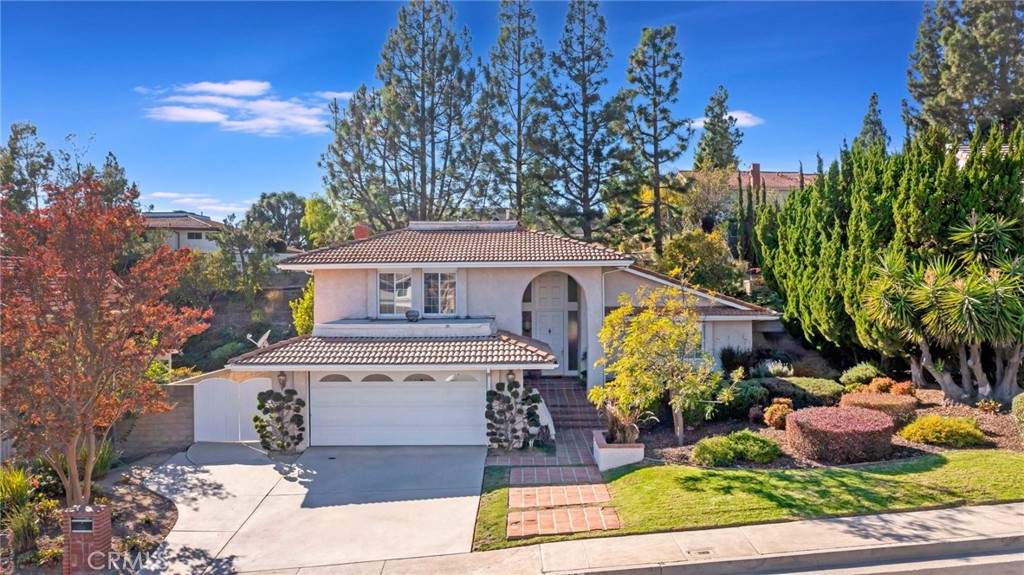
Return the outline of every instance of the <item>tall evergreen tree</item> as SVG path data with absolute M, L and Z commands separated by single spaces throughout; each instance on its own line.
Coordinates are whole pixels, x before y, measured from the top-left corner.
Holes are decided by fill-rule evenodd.
M 854 147 L 859 145 L 869 147 L 880 145 L 884 148 L 888 146 L 890 139 L 881 118 L 881 114 L 877 92 L 873 92 L 869 100 L 868 110 L 864 118 L 861 132 L 853 141 Z
M 573 0 L 569 4 L 565 23 L 558 47 L 550 56 L 550 75 L 542 80 L 543 105 L 547 114 L 545 131 L 537 140 L 538 152 L 545 161 L 542 181 L 548 197 L 539 204 L 545 216 L 553 226 L 570 235 L 579 229 L 584 240 L 590 241 L 602 229 L 607 190 L 606 185 L 618 170 L 621 153 L 621 137 L 614 127 L 622 118 L 622 105 L 618 99 L 603 100 L 600 92 L 607 83 L 606 72 L 611 54 L 606 42 L 606 24 L 595 0 Z
M 273 241 L 276 250 L 282 253 L 287 246 L 307 248 L 301 226 L 305 208 L 305 201 L 295 193 L 290 191 L 283 192 L 262 193 L 245 214 L 245 221 L 249 224 L 258 222 L 267 224 L 271 232 L 275 237 Z
M 742 141 L 743 134 L 736 126 L 736 119 L 729 114 L 728 103 L 728 92 L 721 84 L 711 97 L 709 103 L 705 109 L 703 132 L 699 140 L 694 160 L 694 169 L 727 169 L 734 168 L 738 165 L 739 161 L 736 151 Z
M 536 17 L 529 0 L 502 0 L 499 16 L 501 27 L 496 44 L 491 49 L 485 72 L 486 99 L 493 108 L 492 120 L 496 146 L 489 156 L 489 167 L 501 189 L 507 190 L 507 196 L 502 203 L 510 207 L 517 219 L 523 219 L 530 195 L 530 180 L 537 158 L 534 147 L 529 145 L 530 133 L 536 129 L 539 109 L 537 82 L 544 71 L 545 53 L 536 29 Z
M 905 118 L 918 130 L 932 126 L 948 129 L 961 141 L 968 139 L 975 130 L 986 132 L 992 127 L 998 127 L 1008 134 L 1024 114 L 1024 3 L 983 0 L 961 3 L 943 0 L 934 4 L 926 4 L 908 71 L 908 89 L 916 105 L 905 104 Z
M 673 24 L 658 28 L 643 28 L 639 44 L 630 55 L 626 81 L 631 85 L 622 95 L 627 107 L 627 111 L 624 133 L 627 142 L 631 144 L 641 163 L 641 168 L 645 174 L 643 178 L 653 191 L 653 198 L 651 207 L 654 248 L 657 255 L 662 255 L 665 234 L 662 189 L 671 181 L 663 172 L 666 165 L 678 159 L 686 149 L 690 135 L 689 120 L 674 117 L 670 107 L 678 102 L 679 82 L 682 76 L 681 66 L 683 59 L 677 48 L 675 37 L 676 29 Z
M 333 108 L 335 140 L 320 162 L 326 171 L 325 186 L 342 211 L 363 216 L 374 229 L 393 229 L 409 219 L 438 220 L 453 218 L 479 198 L 480 191 L 486 189 L 481 167 L 485 142 L 490 141 L 471 53 L 469 31 L 454 29 L 454 11 L 449 1 L 412 0 L 400 9 L 398 25 L 389 32 L 376 71 L 382 86 L 378 91 L 362 88 L 352 97 L 344 114 L 336 104 Z
M 7 209 L 16 214 L 40 207 L 39 196 L 43 193 L 42 185 L 48 181 L 50 171 L 54 168 L 55 159 L 52 153 L 38 137 L 36 126 L 26 122 L 19 122 L 11 125 L 7 146 L 0 149 L 0 186 L 6 187 L 5 200 Z

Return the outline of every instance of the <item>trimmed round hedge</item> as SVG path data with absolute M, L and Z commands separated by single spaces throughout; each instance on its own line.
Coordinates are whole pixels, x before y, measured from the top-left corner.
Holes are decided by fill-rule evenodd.
M 786 417 L 786 436 L 789 446 L 800 455 L 816 461 L 831 463 L 852 463 L 884 459 L 892 451 L 892 436 L 896 426 L 891 417 L 879 411 L 855 407 L 818 407 L 799 410 Z
M 902 426 L 915 418 L 918 401 L 914 395 L 902 395 L 886 393 L 868 393 L 852 393 L 843 396 L 840 401 L 840 407 L 856 407 L 870 409 L 882 412 L 890 416 L 897 426 Z

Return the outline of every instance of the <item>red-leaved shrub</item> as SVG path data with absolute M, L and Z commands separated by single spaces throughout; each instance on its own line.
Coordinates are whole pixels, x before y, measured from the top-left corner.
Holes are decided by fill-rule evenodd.
M 872 393 L 889 393 L 891 388 L 898 382 L 888 377 L 875 377 L 868 385 L 868 391 Z
M 898 383 L 894 385 L 890 388 L 889 393 L 899 395 L 906 395 L 911 396 L 915 395 L 915 389 L 912 381 L 904 381 Z
M 916 414 L 917 400 L 914 395 L 900 395 L 888 393 L 852 393 L 841 397 L 840 406 L 845 407 L 856 407 L 876 410 L 885 413 L 891 417 L 897 426 L 901 426 L 913 420 Z
M 788 415 L 786 419 L 786 438 L 791 448 L 803 456 L 816 461 L 832 463 L 851 463 L 884 459 L 892 450 L 892 437 L 895 427 L 892 418 L 882 412 L 855 407 L 818 407 L 799 410 Z

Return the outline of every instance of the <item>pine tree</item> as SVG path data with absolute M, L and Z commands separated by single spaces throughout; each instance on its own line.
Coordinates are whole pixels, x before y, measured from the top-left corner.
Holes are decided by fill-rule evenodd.
M 534 148 L 530 146 L 528 140 L 531 132 L 537 128 L 539 109 L 537 82 L 544 71 L 545 53 L 536 29 L 536 17 L 529 0 L 502 0 L 499 18 L 501 25 L 497 41 L 490 51 L 488 64 L 484 69 L 487 100 L 492 107 L 492 132 L 495 136 L 495 145 L 489 158 L 489 170 L 506 193 L 502 203 L 509 206 L 517 219 L 523 219 L 531 194 L 531 176 L 537 160 Z
M 620 134 L 613 128 L 622 118 L 622 105 L 618 99 L 602 100 L 601 92 L 607 81 L 605 74 L 612 54 L 606 43 L 606 25 L 595 0 L 573 0 L 569 6 L 559 46 L 550 56 L 550 76 L 542 80 L 543 106 L 547 114 L 545 130 L 536 143 L 539 155 L 545 160 L 542 182 L 547 194 L 540 207 L 551 225 L 570 236 L 580 231 L 584 240 L 590 241 L 603 225 L 604 207 L 607 197 L 606 183 L 618 173 L 622 152 Z
M 916 105 L 905 104 L 904 116 L 917 131 L 932 126 L 951 130 L 959 141 L 968 140 L 975 130 L 986 132 L 995 126 L 1008 133 L 1019 123 L 1024 113 L 1024 47 L 1024 10 L 1019 2 L 984 0 L 960 3 L 945 0 L 926 6 L 908 71 L 908 89 Z
M 864 118 L 861 132 L 853 141 L 854 146 L 861 146 L 872 147 L 880 145 L 884 148 L 889 145 L 890 139 L 881 118 L 881 114 L 877 92 L 873 92 L 869 100 L 868 110 Z
M 743 133 L 736 127 L 736 119 L 729 114 L 728 103 L 728 92 L 721 84 L 711 97 L 705 111 L 703 130 L 694 159 L 694 169 L 734 169 L 739 163 L 736 151 L 742 141 Z
M 670 181 L 663 172 L 666 165 L 678 159 L 687 148 L 690 131 L 683 129 L 689 126 L 688 119 L 674 118 L 671 107 L 678 102 L 679 82 L 682 76 L 681 68 L 683 57 L 678 51 L 675 38 L 676 26 L 670 25 L 659 28 L 643 28 L 639 44 L 630 55 L 626 78 L 630 86 L 621 96 L 628 110 L 624 130 L 625 137 L 639 158 L 646 182 L 654 193 L 651 207 L 654 248 L 658 257 L 662 254 L 665 234 L 662 189 Z
M 19 122 L 11 125 L 7 146 L 0 149 L 0 186 L 7 187 L 4 198 L 7 209 L 14 213 L 21 213 L 33 208 L 38 209 L 40 205 L 39 197 L 43 194 L 42 185 L 48 181 L 49 173 L 54 167 L 54 157 L 43 142 L 38 139 L 36 126 L 26 122 Z

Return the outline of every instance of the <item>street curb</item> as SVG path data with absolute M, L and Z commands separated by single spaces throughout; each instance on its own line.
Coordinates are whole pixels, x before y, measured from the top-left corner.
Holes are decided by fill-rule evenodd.
M 829 568 L 851 567 L 861 564 L 883 562 L 899 562 L 1020 550 L 1024 553 L 1024 532 L 1015 534 L 937 541 L 887 544 L 880 546 L 849 548 L 832 551 L 815 551 L 691 562 L 682 562 L 614 567 L 605 567 L 563 571 L 545 571 L 546 575 L 708 575 L 762 574 Z

